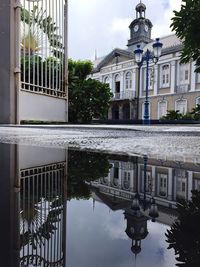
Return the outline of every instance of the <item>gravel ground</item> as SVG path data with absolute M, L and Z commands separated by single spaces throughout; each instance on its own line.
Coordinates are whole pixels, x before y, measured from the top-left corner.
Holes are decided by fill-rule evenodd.
M 171 160 L 186 161 L 198 163 L 200 162 L 200 127 L 193 127 L 163 126 L 165 127 L 157 126 L 86 126 L 82 125 L 82 126 L 42 126 L 10 127 L 0 126 L 0 143 L 13 143 L 17 144 L 30 145 L 54 147 L 64 148 L 68 147 L 71 148 L 105 152 L 118 154 L 133 155 L 142 155 L 146 154 L 150 157 L 155 157 L 160 159 Z

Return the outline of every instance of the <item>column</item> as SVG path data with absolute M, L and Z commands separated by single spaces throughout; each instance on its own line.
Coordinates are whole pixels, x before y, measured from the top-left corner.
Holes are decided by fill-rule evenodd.
M 173 194 L 173 170 L 174 169 L 170 168 L 168 170 L 168 200 L 172 200 Z
M 156 167 L 154 166 L 152 166 L 152 197 L 154 197 L 156 193 L 155 191 L 156 189 L 156 183 L 155 185 L 156 177 Z
M 140 86 L 140 98 L 142 96 L 143 88 L 142 89 L 143 85 L 142 82 L 144 79 L 143 72 L 144 68 L 140 68 L 140 82 L 139 80 Z
M 134 186 L 134 175 L 135 177 L 134 173 L 135 174 L 134 170 L 131 170 L 130 173 L 130 191 L 133 192 Z
M 122 120 L 123 118 L 123 106 L 121 105 L 119 105 L 119 120 Z
M 120 165 L 122 164 L 119 164 L 119 175 L 118 188 L 121 189 L 122 187 L 123 175 L 123 171 Z
M 133 119 L 135 119 L 135 111 L 133 102 L 130 101 L 129 104 L 130 102 L 130 117 L 131 121 Z M 135 103 L 135 102 L 134 101 L 134 103 Z
M 195 62 L 191 62 L 191 71 L 190 86 L 191 86 L 190 89 L 191 92 L 195 91 L 196 83 L 196 79 L 195 66 Z
M 124 93 L 124 73 L 122 70 L 120 73 L 120 99 L 124 98 L 124 95 L 123 97 Z
M 17 113 L 16 96 L 15 87 L 16 89 L 15 83 L 16 73 L 19 78 L 19 70 L 16 65 L 16 58 L 18 55 L 18 60 L 19 62 L 19 57 L 20 49 L 19 51 L 20 43 L 16 42 L 15 38 L 19 35 L 16 31 L 17 27 L 20 23 L 20 18 L 16 17 L 16 13 L 15 11 L 21 9 L 15 4 L 20 1 L 6 0 L 1 0 L 0 3 L 0 59 L 1 57 L 0 64 L 0 82 L 1 80 L 0 88 L 1 92 L 0 103 L 0 123 L 17 123 L 17 117 L 16 119 Z
M 154 66 L 154 95 L 157 96 L 158 94 L 159 83 L 158 70 L 159 69 L 157 64 L 155 65 Z
M 109 107 L 108 112 L 108 119 L 110 119 L 111 121 L 112 117 L 112 107 Z
M 113 166 L 110 170 L 108 177 L 108 185 L 111 186 L 111 182 L 113 181 L 114 172 L 114 168 Z
M 133 69 L 132 80 L 132 88 L 131 88 L 133 92 L 133 97 L 131 98 L 135 98 L 136 94 L 137 87 L 136 78 L 136 68 Z
M 176 61 L 175 60 L 171 62 L 171 76 L 170 74 L 171 78 L 170 76 L 171 86 L 171 93 L 174 94 L 176 90 L 175 89 L 176 84 L 175 81 L 176 77 L 175 79 L 176 75 Z
M 192 171 L 188 171 L 188 193 L 187 191 L 188 195 L 187 193 L 188 199 L 189 200 L 191 200 L 192 195 L 191 191 L 193 190 L 193 172 Z
M 115 93 L 114 92 L 113 78 L 113 74 L 109 74 L 109 86 L 111 90 L 111 92 Z

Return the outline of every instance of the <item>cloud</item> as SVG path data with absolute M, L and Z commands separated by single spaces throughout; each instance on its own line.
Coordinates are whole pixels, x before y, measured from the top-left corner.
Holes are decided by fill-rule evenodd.
M 75 59 L 87 59 L 85 58 L 93 59 L 95 49 L 97 50 L 98 56 L 102 56 L 110 52 L 114 47 L 126 48 L 127 41 L 130 36 L 129 28 L 128 27 L 130 23 L 135 17 L 135 7 L 139 2 L 139 0 L 100 0 L 71 0 L 69 3 L 69 56 Z M 173 14 L 173 10 L 179 10 L 181 5 L 181 0 L 150 0 L 152 1 L 143 0 L 147 7 L 146 13 L 146 17 L 150 19 L 154 26 L 152 32 L 152 37 L 154 38 L 163 36 L 171 33 L 170 25 Z

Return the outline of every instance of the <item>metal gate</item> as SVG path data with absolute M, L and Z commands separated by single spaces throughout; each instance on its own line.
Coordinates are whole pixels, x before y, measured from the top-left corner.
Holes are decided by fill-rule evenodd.
M 21 0 L 20 31 L 20 57 L 21 79 L 21 90 L 37 93 L 59 98 L 67 98 L 67 35 L 66 37 L 67 29 L 67 0 Z

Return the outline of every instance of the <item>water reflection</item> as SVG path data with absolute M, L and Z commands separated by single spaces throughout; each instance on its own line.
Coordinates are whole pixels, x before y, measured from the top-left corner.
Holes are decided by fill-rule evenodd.
M 0 210 L 2 217 L 0 221 L 1 240 L 0 259 L 4 267 L 44 266 L 71 267 L 81 266 L 89 267 L 132 266 L 136 255 L 137 267 L 151 266 L 173 267 L 180 262 L 188 266 L 195 266 L 200 260 L 200 234 L 198 228 L 199 220 L 200 192 L 192 195 L 191 191 L 197 192 L 200 188 L 200 169 L 197 163 L 179 162 L 172 162 L 146 157 L 108 155 L 89 152 L 33 147 L 0 145 L 0 166 L 1 180 L 0 195 L 1 199 Z M 175 261 L 174 250 L 177 257 Z M 167 250 L 168 244 L 171 249 Z
M 86 183 L 86 182 L 90 182 L 101 178 L 108 175 L 110 166 L 107 155 L 102 156 L 101 154 L 88 152 L 78 151 L 69 150 L 68 157 L 68 170 L 69 178 L 68 176 L 67 196 L 69 200 L 73 198 L 80 199 L 89 199 L 91 195 L 90 190 Z
M 172 227 L 167 236 L 170 244 L 169 248 L 174 248 L 175 253 L 179 255 L 178 261 L 185 261 L 183 253 L 187 250 L 182 243 L 188 244 L 189 240 L 197 242 L 196 247 L 197 249 L 193 251 L 197 258 L 196 262 L 200 262 L 198 245 L 200 240 L 198 233 L 193 224 L 193 233 L 197 232 L 196 239 L 192 236 L 188 239 L 190 234 L 189 225 L 189 218 L 187 218 L 186 205 L 187 201 L 194 200 L 192 196 L 192 190 L 200 190 L 200 167 L 194 163 L 186 163 L 162 161 L 155 159 L 148 159 L 145 155 L 143 158 L 133 157 L 123 157 L 111 156 L 109 161 L 112 166 L 108 175 L 96 181 L 90 183 L 91 189 L 93 193 L 93 198 L 107 205 L 112 211 L 120 210 L 124 210 L 124 217 L 127 221 L 126 232 L 127 236 L 132 240 L 131 250 L 136 255 L 142 252 L 142 240 L 146 239 L 149 233 L 148 226 L 148 222 L 150 219 L 154 222 L 160 223 Z M 185 222 L 187 233 L 185 238 L 183 228 L 176 219 L 184 215 L 187 220 Z M 199 207 L 195 212 L 200 216 Z M 183 205 L 179 204 L 177 210 L 176 205 L 177 201 Z M 175 259 L 174 262 L 171 266 L 175 266 Z M 197 225 L 200 221 L 196 219 Z M 196 265 L 185 265 L 188 266 L 198 266 Z M 176 228 L 176 234 L 173 232 Z M 177 236 L 179 232 L 179 240 Z M 188 246 L 191 248 L 191 244 Z
M 63 225 L 63 215 L 64 185 L 65 169 L 66 163 L 62 162 L 60 163 L 52 163 L 52 164 L 35 167 L 30 167 L 20 171 L 21 186 L 20 197 L 20 266 L 64 266 L 63 249 L 63 232 L 65 225 Z

